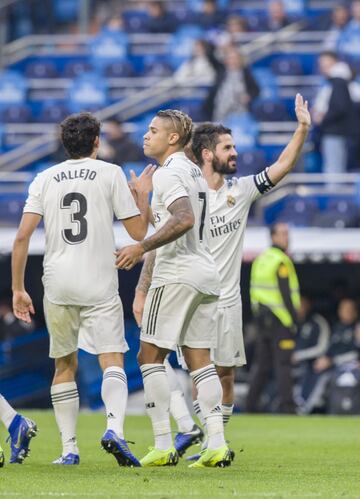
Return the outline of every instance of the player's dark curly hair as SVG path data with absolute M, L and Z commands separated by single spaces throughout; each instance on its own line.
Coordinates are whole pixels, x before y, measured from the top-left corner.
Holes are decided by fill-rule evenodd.
M 91 113 L 83 112 L 82 113 L 70 115 L 60 124 L 61 132 L 61 140 L 70 158 L 75 159 L 88 157 L 93 153 L 95 140 L 100 134 L 100 122 Z
M 190 141 L 193 127 L 193 123 L 191 118 L 185 113 L 179 110 L 169 109 L 161 110 L 157 112 L 156 116 L 162 119 L 164 119 L 171 123 L 173 128 L 179 135 L 179 139 L 178 143 L 181 147 L 185 147 Z
M 214 124 L 209 122 L 198 125 L 193 132 L 191 146 L 192 153 L 198 165 L 202 166 L 203 162 L 202 155 L 202 150 L 207 149 L 214 151 L 219 141 L 219 136 L 226 134 L 232 134 L 231 129 L 224 126 L 220 124 Z

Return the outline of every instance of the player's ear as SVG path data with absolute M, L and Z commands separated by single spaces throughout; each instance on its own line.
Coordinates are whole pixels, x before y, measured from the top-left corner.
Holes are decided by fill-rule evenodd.
M 98 135 L 95 139 L 94 143 L 94 147 L 97 148 L 99 148 L 100 143 L 100 139 Z
M 202 155 L 203 162 L 208 162 L 213 160 L 213 153 L 210 149 L 204 148 L 201 153 Z
M 175 132 L 171 133 L 170 132 L 169 139 L 169 145 L 175 145 L 179 140 L 179 134 Z

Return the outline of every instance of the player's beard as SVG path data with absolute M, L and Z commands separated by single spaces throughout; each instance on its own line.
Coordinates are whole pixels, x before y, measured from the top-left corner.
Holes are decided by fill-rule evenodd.
M 213 170 L 218 173 L 221 174 L 231 174 L 236 172 L 236 157 L 231 157 L 228 161 L 224 162 L 222 162 L 218 159 L 216 155 L 214 155 L 212 163 Z M 234 161 L 235 162 L 234 166 L 230 165 L 229 163 Z

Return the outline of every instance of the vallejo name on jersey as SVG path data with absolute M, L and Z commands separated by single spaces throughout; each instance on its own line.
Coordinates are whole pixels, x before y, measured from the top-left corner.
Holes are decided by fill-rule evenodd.
M 87 180 L 94 180 L 97 174 L 97 172 L 86 168 L 84 168 L 77 170 L 77 169 L 65 171 L 63 171 L 59 173 L 53 177 L 55 181 L 59 183 L 60 182 L 66 180 L 72 180 L 82 178 L 80 179 Z
M 210 219 L 211 226 L 210 231 L 212 237 L 218 237 L 225 234 L 235 231 L 240 227 L 241 223 L 241 219 L 233 220 L 226 222 L 226 218 L 224 214 L 220 216 L 211 216 Z

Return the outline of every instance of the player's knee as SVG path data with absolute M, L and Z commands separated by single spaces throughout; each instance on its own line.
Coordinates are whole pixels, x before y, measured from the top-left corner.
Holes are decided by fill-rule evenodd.
M 61 358 L 55 359 L 55 378 L 62 378 L 71 379 L 75 378 L 76 373 L 78 364 L 76 355 L 71 354 L 71 355 Z

